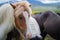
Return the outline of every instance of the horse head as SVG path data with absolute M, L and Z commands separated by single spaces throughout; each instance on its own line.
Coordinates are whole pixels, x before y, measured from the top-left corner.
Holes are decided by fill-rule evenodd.
M 29 20 L 31 11 L 30 5 L 31 6 L 27 1 L 21 1 L 23 2 L 18 2 L 10 5 L 14 8 L 14 15 L 15 21 L 14 19 L 16 27 L 19 32 L 21 35 L 22 37 L 22 33 L 26 33 L 27 27 L 30 25 L 28 24 Z

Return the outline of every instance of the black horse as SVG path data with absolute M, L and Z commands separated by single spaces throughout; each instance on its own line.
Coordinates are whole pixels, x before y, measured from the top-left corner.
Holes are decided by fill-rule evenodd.
M 45 37 L 47 33 L 48 34 L 52 37 L 57 40 L 60 40 L 60 30 L 59 32 L 60 28 L 60 18 L 59 14 L 57 14 L 51 11 L 47 11 L 37 14 L 33 15 L 33 16 L 37 21 L 40 27 L 41 31 L 41 34 L 44 40 Z

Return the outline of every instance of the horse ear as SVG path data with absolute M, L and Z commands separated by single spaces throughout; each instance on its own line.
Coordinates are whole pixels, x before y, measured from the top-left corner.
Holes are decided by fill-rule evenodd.
M 16 6 L 15 5 L 10 3 L 10 4 L 15 10 Z

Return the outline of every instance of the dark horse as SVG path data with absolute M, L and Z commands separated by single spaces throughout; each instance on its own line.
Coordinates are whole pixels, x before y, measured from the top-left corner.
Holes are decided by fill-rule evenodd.
M 48 34 L 52 37 L 57 40 L 60 40 L 60 30 L 59 32 L 60 28 L 60 16 L 57 14 L 51 11 L 47 11 L 37 14 L 33 15 L 33 16 L 37 21 L 39 25 L 41 30 L 41 34 L 43 38 L 43 40 L 46 35 L 47 34 Z

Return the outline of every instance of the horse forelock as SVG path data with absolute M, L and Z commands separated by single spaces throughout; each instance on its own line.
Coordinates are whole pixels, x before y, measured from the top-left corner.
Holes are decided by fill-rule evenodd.
M 17 2 L 12 5 L 14 7 L 16 8 L 14 9 L 19 9 L 20 7 L 24 7 L 24 8 L 20 10 L 22 11 L 24 9 L 24 11 L 27 11 L 29 15 L 32 13 L 30 5 L 32 5 L 30 3 L 26 1 L 21 1 L 23 2 Z M 18 6 L 19 8 L 17 8 Z
M 18 6 L 15 10 L 15 14 L 13 14 L 17 17 L 22 13 L 24 12 L 24 7 L 22 7 Z

